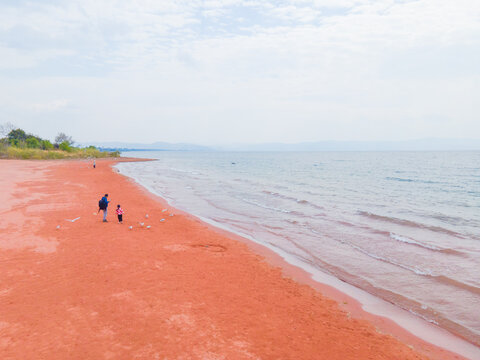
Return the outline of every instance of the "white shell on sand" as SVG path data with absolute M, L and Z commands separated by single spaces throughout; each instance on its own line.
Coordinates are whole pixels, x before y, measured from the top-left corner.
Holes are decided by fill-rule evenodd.
M 166 220 L 163 218 L 159 220 L 161 221 L 159 222 L 162 222 Z
M 150 226 L 146 226 L 147 229 L 150 229 L 152 227 Z
M 57 230 L 61 228 L 60 227 L 62 226 L 58 225 L 56 227 Z
M 139 225 L 143 227 L 144 225 L 144 223 L 143 222 L 138 223 L 141 224 Z
M 133 226 L 129 226 L 129 229 L 132 230 L 133 228 Z
M 149 215 L 147 214 L 146 213 L 145 218 L 149 218 Z

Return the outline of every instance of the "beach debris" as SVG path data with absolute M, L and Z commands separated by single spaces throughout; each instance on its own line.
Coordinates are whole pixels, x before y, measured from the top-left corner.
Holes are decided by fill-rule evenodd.
M 162 212 L 165 212 L 169 209 L 163 209 Z
M 169 214 L 170 217 L 174 216 L 174 214 L 170 213 L 172 214 Z
M 147 228 L 145 229 L 150 229 L 152 227 L 149 225 L 145 227 Z
M 133 228 L 133 226 L 129 226 L 129 229 L 132 230 Z
M 92 214 L 95 215 L 95 216 L 99 214 L 95 212 Z
M 139 225 L 143 227 L 144 225 L 144 223 L 143 222 L 138 223 L 141 224 Z
M 148 220 L 149 216 L 148 213 L 147 215 L 146 213 L 145 218 L 147 218 Z
M 57 225 L 56 228 L 58 230 L 62 227 L 59 225 Z
M 163 218 L 159 220 L 161 221 L 159 222 L 164 222 L 166 220 Z
M 72 220 L 68 219 L 64 219 L 67 221 L 69 221 L 73 223 L 74 222 L 80 219 L 80 217 L 78 217 Z

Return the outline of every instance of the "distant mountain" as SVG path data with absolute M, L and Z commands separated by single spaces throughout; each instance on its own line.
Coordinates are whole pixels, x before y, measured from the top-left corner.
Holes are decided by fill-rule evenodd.
M 199 145 L 184 143 L 177 143 L 157 142 L 149 144 L 137 143 L 115 142 L 91 142 L 82 144 L 84 146 L 88 146 L 92 145 L 98 148 L 108 150 L 133 151 L 142 151 L 140 150 L 149 151 L 212 151 L 212 149 L 208 147 Z
M 109 150 L 132 151 L 239 151 L 349 151 L 455 151 L 480 150 L 480 139 L 417 139 L 419 140 L 397 141 L 327 141 L 297 143 L 293 144 L 277 143 L 249 144 L 241 144 L 209 147 L 194 144 L 158 142 L 148 144 L 140 143 L 112 142 L 93 142 L 81 144 L 83 146 L 93 145 L 101 149 Z
M 226 146 L 215 147 L 216 150 L 227 151 L 449 151 L 480 150 L 480 139 L 417 139 L 419 140 L 399 141 L 379 141 L 375 142 L 369 141 L 331 141 L 309 142 L 291 144 L 279 143 L 273 143 L 255 144 L 247 145 L 243 144 Z

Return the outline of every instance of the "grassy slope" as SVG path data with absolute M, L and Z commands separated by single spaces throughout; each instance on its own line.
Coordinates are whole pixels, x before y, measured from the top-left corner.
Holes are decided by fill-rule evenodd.
M 12 146 L 6 147 L 0 146 L 0 158 L 19 159 L 57 159 L 90 158 L 95 158 L 118 157 L 120 153 L 116 152 L 102 152 L 96 149 L 81 149 L 73 148 L 70 152 L 59 150 L 46 150 L 26 148 L 20 148 Z

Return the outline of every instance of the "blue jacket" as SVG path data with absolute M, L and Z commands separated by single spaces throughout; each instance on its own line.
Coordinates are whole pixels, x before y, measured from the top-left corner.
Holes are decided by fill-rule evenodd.
M 105 196 L 103 198 L 102 196 L 102 201 L 106 204 L 106 208 L 108 208 L 109 201 L 108 200 Z

